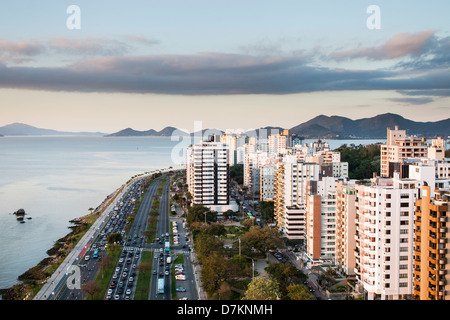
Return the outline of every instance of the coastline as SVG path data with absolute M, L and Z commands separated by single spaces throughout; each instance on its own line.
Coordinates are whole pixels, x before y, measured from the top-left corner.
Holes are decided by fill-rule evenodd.
M 122 192 L 135 180 L 157 172 L 164 172 L 180 170 L 181 168 L 167 167 L 169 168 L 155 170 L 134 175 L 112 193 L 107 196 L 99 206 L 86 215 L 69 220 L 70 225 L 67 227 L 72 230 L 66 235 L 55 242 L 54 246 L 46 251 L 48 257 L 44 258 L 37 264 L 18 276 L 19 282 L 8 288 L 0 289 L 0 300 L 33 300 L 39 292 L 49 281 L 55 274 L 57 270 L 74 249 L 83 237 L 109 206 L 114 204 L 114 201 L 117 197 Z
M 37 293 L 36 288 L 44 285 L 49 280 L 53 273 L 58 267 L 70 253 L 70 252 L 83 235 L 97 219 L 107 206 L 111 203 L 124 187 L 123 185 L 106 197 L 100 205 L 89 214 L 69 220 L 70 225 L 67 227 L 72 230 L 60 239 L 56 240 L 54 246 L 46 251 L 48 257 L 44 258 L 37 264 L 18 276 L 18 283 L 8 288 L 0 289 L 0 300 L 28 300 Z M 93 216 L 96 219 L 92 220 Z

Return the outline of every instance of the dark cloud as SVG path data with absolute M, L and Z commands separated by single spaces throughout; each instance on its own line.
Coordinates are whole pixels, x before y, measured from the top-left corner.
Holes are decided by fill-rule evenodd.
M 131 57 L 107 57 L 81 61 L 69 66 L 52 68 L 12 67 L 3 66 L 0 70 L 0 86 L 7 87 L 49 90 L 152 93 L 202 95 L 211 94 L 283 94 L 324 90 L 372 89 L 374 85 L 383 89 L 390 87 L 382 82 L 387 77 L 395 75 L 390 72 L 380 71 L 355 71 L 310 67 L 302 57 L 258 57 L 242 55 L 209 53 L 194 55 L 162 55 Z
M 126 42 L 108 40 L 69 42 L 62 39 L 54 39 L 46 44 L 47 49 L 67 51 L 77 54 L 87 52 L 98 56 L 83 59 L 63 67 L 27 67 L 11 66 L 0 59 L 0 87 L 45 90 L 87 92 L 117 92 L 195 95 L 242 94 L 286 94 L 306 92 L 348 90 L 395 90 L 402 94 L 412 96 L 416 92 L 448 93 L 450 89 L 450 73 L 444 62 L 450 56 L 445 50 L 448 45 L 448 38 L 438 39 L 432 31 L 412 34 L 403 34 L 392 38 L 384 45 L 378 46 L 379 59 L 408 55 L 416 55 L 415 62 L 428 62 L 416 70 L 412 64 L 383 70 L 358 70 L 318 67 L 313 55 L 302 52 L 291 54 L 228 54 L 212 52 L 180 55 L 171 54 L 131 56 L 125 55 L 131 43 L 158 44 L 150 39 L 135 37 Z M 429 97 L 412 100 L 397 100 L 397 102 L 418 104 L 431 102 Z M 32 47 L 23 46 L 24 52 L 39 54 L 39 46 Z M 436 68 L 431 62 L 433 58 L 438 60 Z M 9 51 L 21 49 L 13 46 Z

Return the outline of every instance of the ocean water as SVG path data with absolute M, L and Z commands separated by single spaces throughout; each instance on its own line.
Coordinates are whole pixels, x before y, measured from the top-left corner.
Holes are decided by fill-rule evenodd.
M 172 150 L 178 143 L 167 137 L 55 137 L 39 137 L 0 137 L 0 288 L 6 288 L 16 283 L 18 276 L 47 256 L 46 251 L 52 247 L 55 241 L 69 233 L 70 220 L 87 214 L 89 209 L 98 207 L 105 198 L 136 174 L 174 166 L 171 156 Z M 24 219 L 25 223 L 19 223 L 12 213 L 21 208 L 25 209 L 31 220 Z
M 91 207 L 95 208 L 102 203 L 105 198 L 136 174 L 178 165 L 181 149 L 186 146 L 186 141 L 171 141 L 171 137 L 84 137 L 74 136 L 56 137 L 52 136 L 36 137 L 0 137 L 0 288 L 7 288 L 17 283 L 17 277 L 43 259 L 47 257 L 46 251 L 52 247 L 55 241 L 69 233 L 70 220 L 88 214 Z M 327 140 L 332 148 L 336 148 L 345 143 L 365 144 L 379 142 L 379 140 Z M 31 220 L 25 219 L 25 223 L 19 223 L 12 213 L 20 208 L 24 208 Z M 174 150 L 178 150 L 174 158 Z

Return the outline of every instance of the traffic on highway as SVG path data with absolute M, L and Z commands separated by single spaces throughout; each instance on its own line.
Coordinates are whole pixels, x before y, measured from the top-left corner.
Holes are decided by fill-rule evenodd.
M 83 242 L 83 247 L 75 252 L 76 256 L 72 265 L 74 269 L 66 271 L 65 276 L 61 271 L 50 295 L 43 294 L 42 299 L 75 300 L 92 299 L 92 295 L 86 287 L 91 282 L 104 276 L 108 254 L 107 250 L 112 237 L 121 236 L 115 243 L 121 250 L 105 292 L 103 299 L 108 300 L 134 300 L 136 285 L 139 275 L 139 266 L 144 252 L 152 251 L 154 256 L 148 295 L 148 300 L 198 299 L 198 289 L 191 260 L 191 252 L 189 234 L 186 230 L 183 218 L 175 216 L 170 217 L 169 199 L 170 179 L 166 176 L 152 181 L 145 191 L 144 178 L 135 180 L 128 188 L 122 192 L 116 203 L 95 222 L 95 227 L 90 227 L 88 240 Z M 153 202 L 155 198 L 159 198 L 158 218 L 155 241 L 151 243 L 147 243 L 143 232 L 147 230 L 148 221 Z M 171 281 L 175 281 L 175 292 L 172 292 Z M 174 263 L 176 259 L 181 257 L 182 263 Z M 76 285 L 77 278 L 80 283 Z

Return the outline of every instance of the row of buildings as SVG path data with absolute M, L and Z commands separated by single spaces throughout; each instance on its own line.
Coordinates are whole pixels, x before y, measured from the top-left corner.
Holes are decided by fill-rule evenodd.
M 213 206 L 230 206 L 229 169 L 230 164 L 242 163 L 244 167 L 244 183 L 255 200 L 274 201 L 276 225 L 285 237 L 291 240 L 299 240 L 303 243 L 306 260 L 309 266 L 322 265 L 334 265 L 346 276 L 355 278 L 358 290 L 366 295 L 368 299 L 406 299 L 437 300 L 450 298 L 450 235 L 449 231 L 450 159 L 445 159 L 445 140 L 438 138 L 430 141 L 407 135 L 405 130 L 387 128 L 387 142 L 381 145 L 380 174 L 365 180 L 353 180 L 348 177 L 348 164 L 341 161 L 339 152 L 332 151 L 326 142 L 319 141 L 309 144 L 299 144 L 299 139 L 285 131 L 269 135 L 267 139 L 247 138 L 229 133 L 192 146 L 188 149 L 187 174 L 189 189 L 193 197 L 193 202 Z

